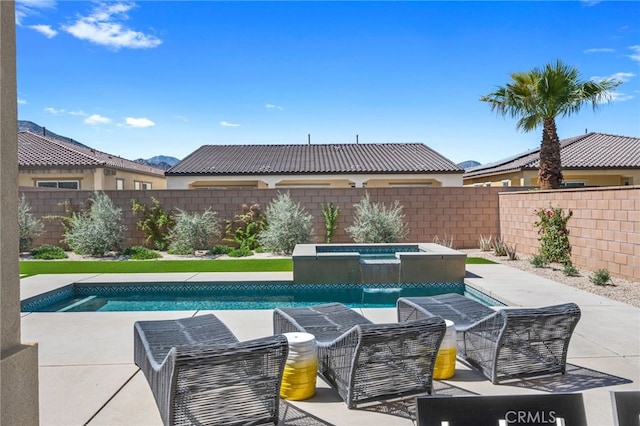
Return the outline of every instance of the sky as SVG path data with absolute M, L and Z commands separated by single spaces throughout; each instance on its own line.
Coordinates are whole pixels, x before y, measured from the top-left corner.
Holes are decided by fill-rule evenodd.
M 582 80 L 614 78 L 623 82 L 613 94 L 613 101 L 595 110 L 588 104 L 577 114 L 556 120 L 560 139 L 578 136 L 586 131 L 640 137 L 640 1 L 481 1 L 337 2 L 93 1 L 16 0 L 16 23 L 19 120 L 28 120 L 104 152 L 130 159 L 167 155 L 182 159 L 204 144 L 284 144 L 359 143 L 423 143 L 454 162 L 472 160 L 487 164 L 540 146 L 541 128 L 525 134 L 516 128 L 515 118 L 498 116 L 481 97 L 508 83 L 512 72 L 527 71 L 560 60 L 580 70 Z

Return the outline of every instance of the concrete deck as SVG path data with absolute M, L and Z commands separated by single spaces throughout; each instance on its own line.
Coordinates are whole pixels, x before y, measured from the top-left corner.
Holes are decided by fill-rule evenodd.
M 202 311 L 165 311 L 161 312 L 85 313 L 24 313 L 22 317 L 22 340 L 39 342 L 40 425 L 115 425 L 150 426 L 162 424 L 154 399 L 143 375 L 133 362 L 133 323 L 138 320 L 177 318 L 208 312 Z M 569 347 L 568 370 L 565 375 L 515 381 L 508 384 L 493 385 L 483 375 L 459 362 L 454 378 L 444 381 L 434 381 L 435 395 L 456 395 L 475 394 L 490 395 L 550 392 L 583 392 L 589 426 L 604 426 L 613 424 L 610 390 L 640 390 L 640 309 L 566 286 L 504 265 L 467 265 L 467 283 L 513 306 L 541 306 L 573 301 L 581 307 L 582 315 Z M 316 395 L 307 401 L 283 402 L 281 408 L 281 425 L 416 425 L 413 399 L 348 410 L 336 392 L 318 378 Z M 103 275 L 80 274 L 76 275 L 39 275 L 21 280 L 22 299 L 76 281 L 203 281 L 213 278 L 213 274 L 165 274 Z M 272 311 L 212 311 L 242 340 L 264 336 L 272 333 Z M 360 312 L 375 322 L 396 322 L 395 309 L 364 309 Z M 291 279 L 291 273 L 260 274 L 263 279 Z

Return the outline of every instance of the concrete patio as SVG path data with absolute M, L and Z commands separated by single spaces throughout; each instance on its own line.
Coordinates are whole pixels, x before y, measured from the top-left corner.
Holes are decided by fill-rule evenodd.
M 161 311 L 163 312 L 22 313 L 22 340 L 39 342 L 40 425 L 161 425 L 160 417 L 147 382 L 133 361 L 133 323 L 138 320 L 177 318 L 207 313 L 203 311 Z M 566 375 L 514 381 L 507 384 L 493 385 L 482 375 L 458 361 L 455 377 L 445 381 L 434 381 L 435 395 L 490 395 L 550 392 L 583 392 L 589 426 L 613 425 L 610 390 L 640 390 L 640 309 L 566 286 L 504 265 L 491 265 L 467 265 L 466 283 L 513 306 L 541 306 L 573 301 L 581 307 L 582 314 L 569 348 L 568 367 Z M 304 401 L 282 403 L 280 416 L 284 425 L 416 425 L 413 399 L 387 402 L 349 411 L 336 392 L 318 378 L 316 396 Z M 259 311 L 212 311 L 242 340 L 272 334 L 271 310 Z M 25 298 L 74 281 L 104 280 L 104 276 L 79 274 L 75 275 L 40 275 L 21 280 L 21 297 Z M 108 281 L 142 282 L 147 281 L 202 281 L 214 278 L 220 278 L 220 274 L 145 274 L 127 275 L 113 274 Z M 375 322 L 396 322 L 395 309 L 363 309 L 362 313 Z M 259 274 L 263 278 L 291 279 L 291 273 Z

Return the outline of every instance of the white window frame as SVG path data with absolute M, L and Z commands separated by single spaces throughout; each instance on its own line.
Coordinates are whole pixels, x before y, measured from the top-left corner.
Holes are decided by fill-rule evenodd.
M 80 190 L 80 180 L 40 180 L 40 179 L 35 181 L 35 186 L 39 188 L 49 188 L 67 189 L 71 189 Z M 61 188 L 59 184 L 68 184 L 71 183 L 75 184 L 76 188 L 63 187 Z M 50 185 L 46 185 L 42 186 L 40 184 L 42 183 L 55 184 L 55 186 Z
M 125 182 L 125 180 L 121 178 L 116 178 L 116 190 L 124 190 Z

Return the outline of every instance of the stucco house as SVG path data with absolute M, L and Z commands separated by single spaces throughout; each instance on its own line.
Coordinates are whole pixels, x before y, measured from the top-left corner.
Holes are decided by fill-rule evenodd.
M 168 189 L 225 188 L 257 188 L 330 187 L 382 187 L 405 186 L 462 186 L 463 169 L 425 145 L 418 143 L 400 143 L 362 144 L 250 145 L 205 145 L 193 152 L 166 172 Z
M 164 170 L 146 165 L 141 164 L 84 146 L 35 134 L 27 131 L 20 131 L 18 135 L 18 150 L 19 186 L 47 188 L 94 190 L 157 189 L 166 189 L 166 179 L 164 175 Z
M 586 186 L 615 186 L 640 184 L 640 138 L 590 132 L 583 135 L 561 140 L 561 152 L 562 172 L 564 177 L 563 186 L 567 187 Z M 540 149 L 538 148 L 499 161 L 470 168 L 466 170 L 463 177 L 465 186 L 539 186 L 538 173 Z

